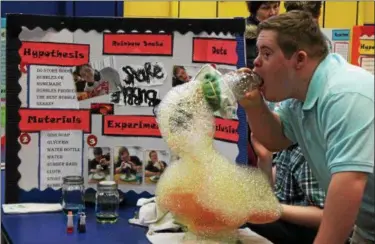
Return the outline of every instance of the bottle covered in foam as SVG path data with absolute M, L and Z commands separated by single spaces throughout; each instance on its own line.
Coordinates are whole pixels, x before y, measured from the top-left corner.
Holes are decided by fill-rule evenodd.
M 246 93 L 255 89 L 262 85 L 262 79 L 255 73 L 251 71 L 249 72 L 241 72 L 235 71 L 229 72 L 225 74 L 221 74 L 217 69 L 210 65 L 204 65 L 201 69 L 197 74 L 194 79 L 198 81 L 207 80 L 207 77 L 210 77 L 214 80 L 218 80 L 220 88 L 220 93 L 214 93 L 217 97 L 217 101 L 220 101 L 220 106 L 213 109 L 218 111 L 222 117 L 227 118 L 232 118 L 232 116 L 236 114 L 237 110 L 237 102 L 243 99 Z
M 230 90 L 233 94 L 237 101 L 243 99 L 246 93 L 251 91 L 257 88 L 262 85 L 262 80 L 256 73 L 252 72 L 249 73 L 245 72 L 230 72 L 221 76 L 221 81 L 228 86 Z

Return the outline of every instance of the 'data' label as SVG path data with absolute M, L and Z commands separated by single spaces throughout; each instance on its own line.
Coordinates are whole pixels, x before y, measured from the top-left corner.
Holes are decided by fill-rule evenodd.
M 236 49 L 237 45 L 237 41 L 233 39 L 206 38 L 201 38 L 195 37 L 197 38 L 193 38 L 193 62 L 202 63 L 213 63 L 220 64 L 237 65 L 238 57 Z

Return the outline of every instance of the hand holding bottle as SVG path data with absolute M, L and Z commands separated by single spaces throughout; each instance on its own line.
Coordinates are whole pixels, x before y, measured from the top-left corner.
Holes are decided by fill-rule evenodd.
M 239 104 L 245 109 L 250 109 L 248 108 L 254 107 L 262 103 L 263 101 L 263 97 L 259 89 L 261 85 L 262 81 L 255 81 L 256 85 L 251 87 L 250 86 L 247 92 L 246 92 L 241 100 L 239 100 Z M 253 74 L 253 78 L 260 79 L 257 75 L 252 72 L 249 68 L 242 68 L 237 70 L 237 73 L 242 73 Z

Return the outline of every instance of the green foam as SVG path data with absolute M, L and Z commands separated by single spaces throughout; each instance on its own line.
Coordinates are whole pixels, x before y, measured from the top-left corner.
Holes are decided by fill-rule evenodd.
M 220 108 L 221 101 L 220 92 L 221 94 L 219 82 L 219 77 L 210 74 L 206 74 L 202 83 L 202 89 L 206 100 L 210 106 L 213 110 L 214 111 L 218 111 Z

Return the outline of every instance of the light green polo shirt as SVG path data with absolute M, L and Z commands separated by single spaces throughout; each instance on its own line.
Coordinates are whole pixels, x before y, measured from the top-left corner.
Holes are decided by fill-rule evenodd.
M 318 67 L 314 74 L 309 86 L 305 102 L 301 102 L 294 99 L 290 99 L 282 103 L 277 110 L 282 122 L 285 135 L 291 140 L 298 143 L 302 149 L 303 153 L 320 185 L 323 189 L 328 190 L 329 185 L 332 174 L 340 172 L 353 171 L 368 173 L 368 181 L 356 223 L 361 233 L 367 238 L 374 241 L 375 237 L 374 166 L 374 75 L 356 66 L 349 64 L 339 54 L 329 54 Z

